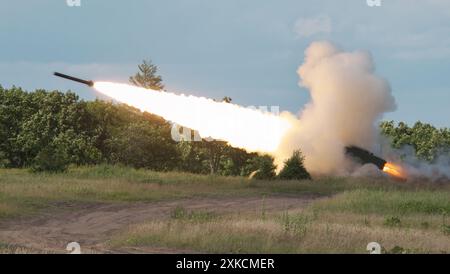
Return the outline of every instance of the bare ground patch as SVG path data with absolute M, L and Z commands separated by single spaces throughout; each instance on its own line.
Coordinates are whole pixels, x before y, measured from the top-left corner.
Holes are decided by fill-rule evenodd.
M 168 218 L 172 210 L 179 206 L 191 210 L 205 210 L 221 214 L 243 212 L 241 213 L 257 212 L 262 210 L 271 211 L 290 209 L 299 209 L 303 208 L 316 198 L 312 196 L 274 196 L 260 197 L 218 198 L 200 198 L 146 203 L 142 202 L 132 203 L 84 204 L 64 204 L 59 206 L 63 209 L 28 219 L 17 219 L 4 222 L 0 225 L 0 242 L 14 245 L 33 252 L 65 253 L 66 244 L 73 241 L 80 243 L 83 252 L 88 253 L 182 253 L 191 251 L 165 248 L 147 248 L 143 249 L 135 248 L 116 250 L 109 250 L 105 244 L 114 233 L 130 225 L 152 220 Z

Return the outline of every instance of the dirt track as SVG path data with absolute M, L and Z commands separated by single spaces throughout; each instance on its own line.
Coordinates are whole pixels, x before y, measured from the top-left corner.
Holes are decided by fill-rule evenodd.
M 130 225 L 156 219 L 168 218 L 172 210 L 178 206 L 182 206 L 188 210 L 201 209 L 219 213 L 234 212 L 250 212 L 261 211 L 263 203 L 263 198 L 259 197 L 245 198 L 202 198 L 183 200 L 148 203 L 100 204 L 65 206 L 60 212 L 43 215 L 31 219 L 15 220 L 0 224 L 0 241 L 33 250 L 47 252 L 66 253 L 65 248 L 68 242 L 76 241 L 81 244 L 83 253 L 102 253 L 106 252 L 115 253 L 180 253 L 189 251 L 165 249 L 159 248 L 151 249 L 107 250 L 104 244 L 112 234 Z M 313 200 L 313 197 L 287 197 L 275 196 L 264 198 L 264 207 L 266 211 L 302 208 Z

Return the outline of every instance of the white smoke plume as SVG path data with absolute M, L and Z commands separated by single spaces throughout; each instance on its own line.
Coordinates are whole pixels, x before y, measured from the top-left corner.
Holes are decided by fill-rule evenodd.
M 372 151 L 378 135 L 378 123 L 384 113 L 396 109 L 395 103 L 388 82 L 375 74 L 375 68 L 370 54 L 366 52 L 345 52 L 328 42 L 316 42 L 311 44 L 305 53 L 305 62 L 297 69 L 301 79 L 300 84 L 309 90 L 312 100 L 304 107 L 299 117 L 287 112 L 282 113 L 281 117 L 231 104 L 215 102 L 206 98 L 150 90 L 128 85 L 106 82 L 95 82 L 94 88 L 101 93 L 118 101 L 161 116 L 170 121 L 197 130 L 202 137 L 210 137 L 227 141 L 231 145 L 252 151 L 265 152 L 274 155 L 279 168 L 283 166 L 283 161 L 292 155 L 293 150 L 301 149 L 306 158 L 305 163 L 307 169 L 314 174 L 323 174 L 346 175 L 354 171 L 354 165 L 344 154 L 344 146 L 355 145 Z
M 413 179 L 421 179 L 426 178 L 436 182 L 444 182 L 448 183 L 450 179 L 450 158 L 447 156 L 441 156 L 432 163 L 417 160 L 416 157 L 408 162 L 408 166 L 406 168 L 408 175 Z
M 300 85 L 308 89 L 310 93 L 311 100 L 301 112 L 299 119 L 288 113 L 283 113 L 294 125 L 289 133 L 284 137 L 276 154 L 277 164 L 281 164 L 282 160 L 288 158 L 294 149 L 301 149 L 305 157 L 305 166 L 312 174 L 330 174 L 345 175 L 352 171 L 352 164 L 344 155 L 345 146 L 354 145 L 370 150 L 374 149 L 378 133 L 378 123 L 384 113 L 396 110 L 395 100 L 392 94 L 388 82 L 375 74 L 375 67 L 370 54 L 362 51 L 350 52 L 343 51 L 329 42 L 313 42 L 306 51 L 304 63 L 299 67 Z
M 181 94 L 176 94 L 168 92 L 164 92 L 123 84 L 107 82 L 94 82 L 94 88 L 102 94 L 121 102 L 137 108 L 160 116 L 167 120 L 189 128 L 197 130 L 200 136 L 204 138 L 210 137 L 214 139 L 227 141 L 232 146 L 247 149 L 248 151 L 267 152 L 272 152 L 277 148 L 281 139 L 291 126 L 288 121 L 272 113 L 244 107 L 230 103 L 218 102 L 207 98 Z

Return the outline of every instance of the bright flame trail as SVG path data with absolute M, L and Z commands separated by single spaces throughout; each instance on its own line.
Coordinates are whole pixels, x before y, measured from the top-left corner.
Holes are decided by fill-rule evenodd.
M 401 167 L 392 163 L 387 162 L 384 166 L 383 169 L 384 172 L 402 181 L 406 181 L 406 177 L 405 173 Z
M 202 97 L 179 95 L 168 92 L 163 92 L 122 84 L 107 82 L 94 82 L 94 88 L 101 93 L 118 101 L 137 108 L 144 111 L 158 115 L 165 119 L 191 129 L 197 130 L 202 138 L 210 137 L 215 139 L 227 141 L 231 146 L 243 148 L 249 151 L 265 152 L 269 153 L 277 150 L 284 136 L 292 126 L 288 120 L 268 112 L 259 111 L 254 109 L 246 108 L 233 104 L 222 102 L 218 102 Z

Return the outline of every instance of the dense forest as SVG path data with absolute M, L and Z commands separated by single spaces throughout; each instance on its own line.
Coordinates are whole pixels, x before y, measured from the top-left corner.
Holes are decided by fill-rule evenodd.
M 221 141 L 175 142 L 171 136 L 172 125 L 160 117 L 136 109 L 129 106 L 100 100 L 90 101 L 81 100 L 75 93 L 66 92 L 38 90 L 34 92 L 28 92 L 16 87 L 5 89 L 0 86 L 0 167 L 13 168 L 30 168 L 34 171 L 64 171 L 69 165 L 118 164 L 161 171 L 175 170 L 196 173 L 241 176 L 253 176 L 266 179 L 275 177 L 275 168 L 272 156 L 249 153 L 244 150 L 232 147 Z M 450 132 L 448 128 L 438 129 L 428 124 L 418 123 L 411 127 L 402 122 L 397 125 L 392 121 L 381 123 L 381 132 L 392 139 L 392 144 L 396 149 L 406 145 L 413 146 L 418 157 L 431 162 L 435 160 L 438 154 L 449 154 L 450 142 Z M 150 62 L 145 62 L 139 66 L 139 72 L 130 78 L 130 82 L 136 85 L 162 90 L 163 86 L 161 77 L 157 75 L 157 67 Z M 303 166 L 303 157 L 300 151 L 296 151 L 286 163 L 285 169 L 279 175 L 284 179 L 311 178 Z M 224 101 L 230 102 L 231 98 L 225 96 Z

